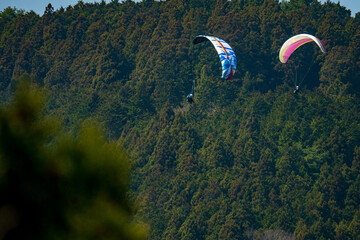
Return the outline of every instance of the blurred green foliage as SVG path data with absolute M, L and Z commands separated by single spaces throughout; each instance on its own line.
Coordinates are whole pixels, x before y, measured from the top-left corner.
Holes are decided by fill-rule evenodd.
M 129 167 L 127 157 L 118 144 L 107 142 L 102 132 L 97 128 L 89 124 L 82 126 L 80 131 L 75 134 L 66 133 L 61 129 L 59 121 L 42 115 L 44 104 L 44 95 L 40 90 L 23 81 L 10 104 L 0 110 L 0 239 L 145 239 L 147 230 L 146 225 L 135 222 L 133 218 L 134 210 L 127 193 L 128 187 Z

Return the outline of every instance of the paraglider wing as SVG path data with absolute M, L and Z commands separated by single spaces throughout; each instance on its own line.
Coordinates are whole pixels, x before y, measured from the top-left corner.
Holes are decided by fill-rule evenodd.
M 286 63 L 289 58 L 294 51 L 301 46 L 306 43 L 314 41 L 319 47 L 324 54 L 326 51 L 324 44 L 317 38 L 309 34 L 300 34 L 294 36 L 289 39 L 283 44 L 279 53 L 279 58 L 282 63 Z
M 201 43 L 205 41 L 209 41 L 212 43 L 216 50 L 220 58 L 220 59 L 222 66 L 222 76 L 225 80 L 229 80 L 234 74 L 236 69 L 237 62 L 235 54 L 233 50 L 228 43 L 221 39 L 216 37 L 203 35 L 199 35 L 193 40 L 193 44 L 196 44 Z

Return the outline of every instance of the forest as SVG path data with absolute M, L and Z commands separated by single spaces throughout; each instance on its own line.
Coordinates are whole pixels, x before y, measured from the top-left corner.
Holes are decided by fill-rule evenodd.
M 85 3 L 81 1 L 74 5 L 55 10 L 50 4 L 44 7 L 43 16 L 10 7 L 0 12 L 0 108 L 11 108 L 14 96 L 24 100 L 17 105 L 25 115 L 35 111 L 36 120 L 32 128 L 16 127 L 22 115 L 12 115 L 6 111 L 0 111 L 0 196 L 23 183 L 14 180 L 16 185 L 7 184 L 17 176 L 1 169 L 11 163 L 7 154 L 18 160 L 14 166 L 27 165 L 15 153 L 7 150 L 9 136 L 29 149 L 32 137 L 38 135 L 48 152 L 39 156 L 52 159 L 50 165 L 61 169 L 72 161 L 82 175 L 78 178 L 60 172 L 65 180 L 53 181 L 41 190 L 54 204 L 43 209 L 41 204 L 31 213 L 41 212 L 43 221 L 54 221 L 45 234 L 39 225 L 34 239 L 119 239 L 118 234 L 110 235 L 128 219 L 137 223 L 130 229 L 140 229 L 141 234 L 132 238 L 123 235 L 122 239 L 164 239 L 203 240 L 224 239 L 360 239 L 360 12 L 352 18 L 350 10 L 337 3 L 314 0 L 168 0 L 164 1 L 144 0 L 140 2 L 113 0 L 109 3 Z M 218 55 L 210 42 L 193 45 L 193 39 L 200 34 L 219 37 L 231 45 L 237 57 L 237 70 L 230 80 L 221 79 L 221 66 Z M 312 42 L 299 47 L 284 65 L 279 59 L 279 49 L 290 36 L 302 33 L 314 35 L 322 41 L 327 49 L 325 54 Z M 71 140 L 59 142 L 56 137 L 44 138 L 41 128 L 52 129 L 51 121 L 69 135 L 86 143 L 71 147 Z M 110 177 L 100 184 L 93 183 L 90 176 L 100 179 L 108 174 L 129 175 L 129 182 Z M 99 209 L 88 200 L 79 214 L 74 210 L 81 199 L 93 199 L 103 204 Z M 28 179 L 39 170 L 23 167 L 18 171 Z M 57 206 L 69 213 L 60 219 L 55 214 L 65 214 L 58 210 L 51 217 L 46 213 Z M 40 103 L 36 99 L 37 93 L 25 93 L 24 87 L 41 92 L 45 99 Z M 116 201 L 126 202 L 127 217 L 122 217 Z M 186 97 L 192 90 L 196 82 L 194 104 L 186 103 Z M 119 215 L 109 216 L 101 224 L 101 208 Z M 121 152 L 120 157 L 128 159 L 129 167 L 117 161 L 116 149 Z M 5 200 L 0 200 L 0 225 L 4 215 Z M 81 190 L 80 183 L 94 185 L 94 191 Z M 22 189 L 36 188 L 43 176 Z M 92 122 L 97 125 L 101 133 L 86 129 Z M 81 224 L 82 220 L 97 229 L 89 231 Z M 90 216 L 100 217 L 98 221 L 84 221 Z M 300 85 L 299 94 L 293 94 L 295 85 Z M 65 185 L 73 189 L 68 198 Z M 31 208 L 30 202 L 25 202 L 23 208 Z M 4 234 L 4 228 L 0 228 L 0 240 Z M 24 228 L 30 232 L 34 224 Z M 68 220 L 69 228 L 62 226 Z M 99 168 L 99 173 L 94 173 L 94 168 Z

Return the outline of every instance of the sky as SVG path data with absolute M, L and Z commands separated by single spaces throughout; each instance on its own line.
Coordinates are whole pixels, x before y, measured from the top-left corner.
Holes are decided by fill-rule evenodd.
M 0 0 L 0 11 L 1 11 L 9 6 L 11 7 L 15 7 L 18 9 L 22 9 L 26 11 L 30 11 L 32 10 L 41 16 L 44 12 L 46 7 L 49 3 L 51 3 L 55 10 L 59 9 L 61 6 L 65 8 L 70 5 L 74 5 L 79 1 L 77 0 Z M 83 2 L 91 2 L 89 3 L 97 2 L 101 2 L 101 0 L 83 0 Z M 112 1 L 110 0 L 106 0 L 104 1 L 108 3 Z
M 75 5 L 79 0 L 0 0 L 0 11 L 3 11 L 7 6 L 15 7 L 18 9 L 22 9 L 26 11 L 32 10 L 41 16 L 43 14 L 46 6 L 51 3 L 55 10 L 59 9 L 61 6 L 65 8 L 69 5 Z M 340 4 L 351 10 L 353 16 L 360 11 L 360 0 L 333 0 L 333 2 L 340 2 Z M 89 3 L 97 2 L 101 2 L 101 0 L 83 0 L 83 2 L 91 2 Z M 112 0 L 104 0 L 108 3 Z M 327 0 L 319 0 L 323 3 Z M 138 1 L 140 0 L 135 0 Z
M 351 15 L 354 16 L 358 12 L 360 12 L 360 0 L 334 0 L 331 2 L 336 2 L 334 3 L 340 2 L 340 5 L 345 6 L 346 8 L 351 10 Z M 325 0 L 320 0 L 320 2 L 324 3 L 327 1 Z

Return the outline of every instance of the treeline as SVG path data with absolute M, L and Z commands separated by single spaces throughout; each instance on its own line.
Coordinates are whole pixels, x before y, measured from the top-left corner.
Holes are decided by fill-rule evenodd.
M 336 3 L 329 2 L 322 4 L 316 0 L 292 0 L 287 2 L 274 0 L 169 0 L 165 2 L 146 0 L 139 3 L 113 1 L 109 3 L 84 3 L 80 0 L 76 5 L 55 11 L 49 4 L 42 18 L 34 13 L 9 8 L 0 13 L 0 86 L 2 103 L 11 96 L 18 81 L 29 76 L 33 83 L 44 88 L 48 96 L 46 115 L 59 118 L 68 129 L 77 129 L 82 121 L 97 121 L 107 130 L 109 139 L 123 142 L 132 159 L 131 195 L 138 205 L 137 217 L 148 222 L 151 228 L 151 239 L 255 239 L 278 234 L 290 239 L 355 239 L 360 237 L 360 144 L 359 85 L 360 73 L 360 16 L 350 17 L 350 11 Z M 192 45 L 192 39 L 199 34 L 213 35 L 222 38 L 232 46 L 238 59 L 237 71 L 230 81 L 220 80 L 221 71 L 219 59 L 211 44 Z M 279 62 L 278 51 L 285 40 L 298 33 L 310 33 L 323 41 L 328 52 L 324 54 L 313 44 L 305 44 L 294 53 L 286 65 Z M 194 79 L 196 83 L 195 105 L 187 105 L 184 98 L 192 89 Z M 292 94 L 293 86 L 301 82 L 301 92 L 297 95 Z

